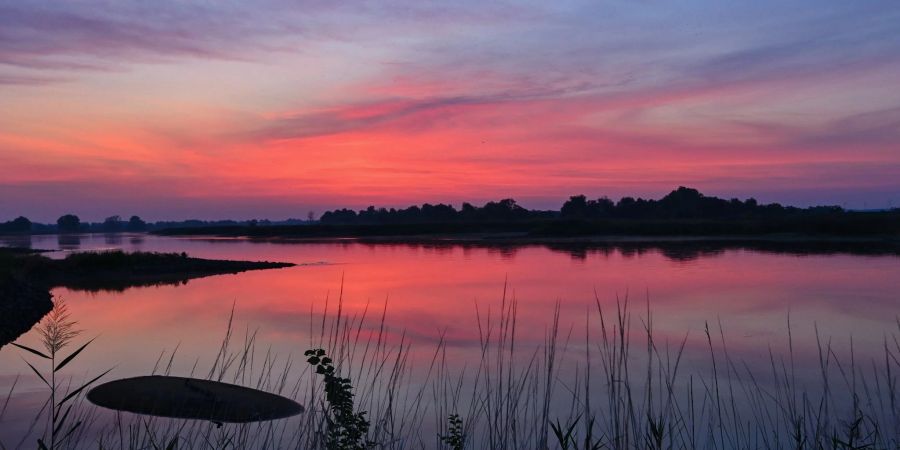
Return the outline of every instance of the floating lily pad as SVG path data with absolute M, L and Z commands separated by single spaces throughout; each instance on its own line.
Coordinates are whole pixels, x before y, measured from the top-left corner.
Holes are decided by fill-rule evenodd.
M 87 395 L 88 400 L 99 406 L 112 409 L 140 414 L 174 418 L 208 420 L 218 422 L 242 423 L 278 419 L 292 416 L 303 412 L 303 406 L 288 398 L 254 389 L 220 382 L 199 379 L 167 376 L 143 376 L 112 381 L 93 388 Z

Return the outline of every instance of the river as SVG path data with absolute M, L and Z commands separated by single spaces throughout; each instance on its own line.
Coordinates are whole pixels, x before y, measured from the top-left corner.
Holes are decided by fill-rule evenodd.
M 823 343 L 830 340 L 835 357 L 852 354 L 857 363 L 884 360 L 884 340 L 897 335 L 900 309 L 900 257 L 841 254 L 817 255 L 761 252 L 737 248 L 683 255 L 647 247 L 638 251 L 621 248 L 562 250 L 539 246 L 486 247 L 446 245 L 368 244 L 354 242 L 304 243 L 257 242 L 239 239 L 186 239 L 139 234 L 99 235 L 33 236 L 25 242 L 9 240 L 5 243 L 54 250 L 50 257 L 60 257 L 71 251 L 113 249 L 188 253 L 195 257 L 294 262 L 297 267 L 200 278 L 182 285 L 134 288 L 119 292 L 82 292 L 55 288 L 53 297 L 65 300 L 81 333 L 76 342 L 97 338 L 60 376 L 79 381 L 113 367 L 108 379 L 149 374 L 160 359 L 165 366 L 175 348 L 171 374 L 205 376 L 220 348 L 233 307 L 232 342 L 240 350 L 248 333 L 255 333 L 256 359 L 268 352 L 283 361 L 292 355 L 296 370 L 303 366 L 302 351 L 319 345 L 339 312 L 352 327 L 348 340 L 365 341 L 378 333 L 388 349 L 408 345 L 404 389 L 427 393 L 421 427 L 435 427 L 446 411 L 435 411 L 434 388 L 421 389 L 436 379 L 432 366 L 437 347 L 449 374 L 470 380 L 488 328 L 501 333 L 501 316 L 515 316 L 514 352 L 521 370 L 552 334 L 555 311 L 559 310 L 559 348 L 557 393 L 577 388 L 579 372 L 590 358 L 587 348 L 599 355 L 600 306 L 608 323 L 626 303 L 632 321 L 629 333 L 642 342 L 633 353 L 645 353 L 645 324 L 652 323 L 654 344 L 676 350 L 684 342 L 682 373 L 710 376 L 710 349 L 705 330 L 711 328 L 714 351 L 766 373 L 771 364 L 770 351 L 780 358 L 793 352 L 797 377 L 814 386 L 820 377 L 819 356 Z M 10 345 L 0 349 L 0 400 L 19 377 L 0 427 L 0 442 L 12 449 L 28 431 L 30 421 L 46 398 L 46 388 L 21 360 L 30 356 Z M 472 399 L 462 393 L 449 408 L 472 412 Z M 558 417 L 568 414 L 570 401 L 554 402 Z M 19 340 L 26 345 L 39 346 L 34 330 Z M 425 432 L 416 445 L 429 446 L 435 442 L 433 433 Z M 366 379 L 365 371 L 348 365 L 351 374 Z

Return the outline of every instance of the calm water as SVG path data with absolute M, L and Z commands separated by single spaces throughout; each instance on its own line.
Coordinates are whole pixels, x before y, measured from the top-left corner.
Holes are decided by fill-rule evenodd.
M 66 300 L 85 337 L 100 336 L 66 372 L 77 380 L 115 365 L 114 377 L 148 374 L 162 352 L 178 347 L 172 374 L 188 374 L 192 367 L 208 367 L 221 342 L 232 305 L 236 335 L 258 328 L 257 343 L 282 356 L 302 354 L 318 331 L 327 300 L 333 316 L 337 297 L 342 294 L 342 313 L 360 317 L 369 305 L 367 327 L 377 327 L 386 303 L 388 336 L 398 343 L 402 337 L 412 346 L 411 363 L 428 366 L 436 342 L 444 336 L 451 363 L 462 361 L 479 343 L 477 314 L 497 313 L 506 283 L 508 296 L 517 302 L 517 347 L 525 349 L 542 344 L 558 301 L 562 334 L 582 343 L 586 317 L 596 318 L 596 300 L 612 313 L 618 299 L 629 298 L 635 322 L 651 308 L 657 342 L 676 343 L 689 336 L 685 360 L 701 369 L 705 350 L 704 324 L 722 325 L 733 356 L 750 361 L 765 361 L 770 348 L 785 349 L 790 315 L 795 352 L 802 361 L 816 360 L 815 326 L 821 335 L 831 338 L 839 351 L 848 350 L 851 335 L 858 359 L 878 354 L 885 335 L 897 332 L 897 316 L 900 311 L 900 258 L 845 255 L 803 256 L 730 250 L 691 259 L 672 258 L 657 250 L 632 253 L 619 251 L 568 253 L 537 246 L 505 249 L 338 243 L 306 244 L 262 243 L 239 240 L 196 240 L 137 235 L 76 237 L 34 236 L 28 244 L 35 248 L 56 249 L 55 258 L 71 250 L 121 248 L 129 250 L 186 252 L 196 257 L 295 262 L 297 267 L 194 279 L 185 285 L 129 289 L 123 292 L 92 293 L 55 289 L 53 295 Z M 7 345 L 0 352 L 0 399 L 4 399 L 16 374 L 21 376 L 0 431 L 0 442 L 14 445 L 46 395 L 15 349 Z M 36 344 L 33 331 L 19 341 Z

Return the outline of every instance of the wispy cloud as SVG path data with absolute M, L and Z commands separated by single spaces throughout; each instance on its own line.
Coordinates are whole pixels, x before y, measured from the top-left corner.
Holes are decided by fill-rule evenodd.
M 238 11 L 223 12 L 212 8 L 180 6 L 176 3 L 156 2 L 147 5 L 121 3 L 99 4 L 72 2 L 54 4 L 8 3 L 0 5 L 0 64 L 36 69 L 74 70 L 83 69 L 98 69 L 130 60 L 167 59 L 174 57 L 237 57 L 236 52 L 252 45 L 261 33 L 288 30 L 273 30 L 269 27 L 257 27 L 240 16 Z
M 735 4 L 707 1 L 647 5 L 642 2 L 454 2 L 450 3 L 281 1 L 193 3 L 173 1 L 146 3 L 91 1 L 41 3 L 0 0 L 0 81 L 5 107 L 0 113 L 0 135 L 16 137 L 0 143 L 0 173 L 7 181 L 4 190 L 23 195 L 16 208 L 38 203 L 26 195 L 45 183 L 62 196 L 108 197 L 103 188 L 138 185 L 146 189 L 126 191 L 144 199 L 152 186 L 169 196 L 215 202 L 226 196 L 266 199 L 259 204 L 353 204 L 365 202 L 404 204 L 422 200 L 515 196 L 550 203 L 577 190 L 662 190 L 681 183 L 728 191 L 763 186 L 771 192 L 803 192 L 803 202 L 816 184 L 846 193 L 858 188 L 856 198 L 897 189 L 900 95 L 894 87 L 900 65 L 900 5 L 894 1 L 852 2 L 824 0 L 813 6 L 767 0 Z M 69 181 L 72 194 L 58 186 Z
M 64 77 L 54 77 L 35 75 L 26 75 L 4 74 L 0 73 L 0 85 L 22 85 L 39 86 L 64 82 L 70 80 L 70 78 Z

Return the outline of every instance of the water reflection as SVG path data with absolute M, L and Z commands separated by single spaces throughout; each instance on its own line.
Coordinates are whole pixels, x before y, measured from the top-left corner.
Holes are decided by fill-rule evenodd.
M 134 234 L 129 237 L 129 243 L 134 251 L 141 251 L 144 241 L 144 235 L 140 234 Z
M 513 259 L 521 251 L 532 248 L 541 248 L 567 255 L 574 260 L 584 260 L 593 254 L 607 257 L 617 254 L 627 258 L 632 258 L 654 253 L 659 254 L 672 261 L 687 262 L 703 258 L 715 258 L 729 251 L 742 251 L 799 256 L 824 255 L 850 255 L 900 257 L 900 244 L 891 242 L 847 242 L 823 240 L 796 241 L 722 240 L 705 241 L 701 240 L 649 240 L 594 242 L 570 242 L 527 243 L 430 241 L 414 242 L 377 242 L 361 240 L 357 244 L 369 247 L 385 246 L 392 247 L 400 246 L 415 249 L 422 249 L 439 255 L 452 253 L 453 249 L 461 249 L 465 252 L 475 249 L 481 249 L 507 260 Z M 346 242 L 339 244 L 344 248 L 349 248 L 353 243 Z
M 78 234 L 58 234 L 57 237 L 57 242 L 59 250 L 77 250 L 81 248 L 82 240 L 82 235 Z
M 123 239 L 123 235 L 119 233 L 104 233 L 104 241 L 107 245 L 115 247 L 121 246 Z
M 0 244 L 7 247 L 32 248 L 32 237 L 29 233 L 29 235 L 0 235 Z
M 584 260 L 593 255 L 608 257 L 615 254 L 628 258 L 654 253 L 659 254 L 672 261 L 689 262 L 704 258 L 716 258 L 730 251 L 747 251 L 791 256 L 846 255 L 900 257 L 900 242 L 893 240 L 837 240 L 812 238 L 804 240 L 770 238 L 764 239 L 666 239 L 648 238 L 591 242 L 550 240 L 514 241 L 429 240 L 419 241 L 404 239 L 395 240 L 349 239 L 304 240 L 288 239 L 200 238 L 169 238 L 137 233 L 104 233 L 100 234 L 82 234 L 15 236 L 0 236 L 0 241 L 4 246 L 51 248 L 66 251 L 120 248 L 129 251 L 171 251 L 178 252 L 195 247 L 206 248 L 217 244 L 234 248 L 236 244 L 265 247 L 289 245 L 328 245 L 348 251 L 358 246 L 370 248 L 381 247 L 383 252 L 395 248 L 419 249 L 439 256 L 461 251 L 466 257 L 474 250 L 486 251 L 505 260 L 514 259 L 520 252 L 533 248 L 541 248 L 566 255 L 575 260 Z
M 528 398 L 549 398 L 550 417 L 564 420 L 585 393 L 586 362 L 594 364 L 591 404 L 596 408 L 617 395 L 608 388 L 626 382 L 622 376 L 609 383 L 603 376 L 604 348 L 598 307 L 605 309 L 608 330 L 618 325 L 619 302 L 612 293 L 623 279 L 640 280 L 655 291 L 649 305 L 631 295 L 626 338 L 631 340 L 631 389 L 616 405 L 626 405 L 632 394 L 644 405 L 644 326 L 652 326 L 659 353 L 651 367 L 663 371 L 683 343 L 683 358 L 676 381 L 661 380 L 653 388 L 654 396 L 673 388 L 683 402 L 690 382 L 696 382 L 697 403 L 738 398 L 729 411 L 748 435 L 790 423 L 786 418 L 773 424 L 759 420 L 788 410 L 774 392 L 785 388 L 794 393 L 828 394 L 835 424 L 848 409 L 847 399 L 865 393 L 822 387 L 817 342 L 822 335 L 828 357 L 847 362 L 849 336 L 853 336 L 855 359 L 873 362 L 882 372 L 884 363 L 882 339 L 896 332 L 890 314 L 897 309 L 896 259 L 837 256 L 794 257 L 732 250 L 687 266 L 658 252 L 592 252 L 580 261 L 542 247 L 520 249 L 512 260 L 491 249 L 320 245 L 268 247 L 250 244 L 248 258 L 279 259 L 288 254 L 306 260 L 326 256 L 345 265 L 317 265 L 197 280 L 189 284 L 93 295 L 62 289 L 55 292 L 67 298 L 83 328 L 103 332 L 75 370 L 117 364 L 116 378 L 154 373 L 163 349 L 179 348 L 171 370 L 178 375 L 192 374 L 196 368 L 221 367 L 221 360 L 240 361 L 253 345 L 260 345 L 258 362 L 276 361 L 291 368 L 286 359 L 312 346 L 343 349 L 336 354 L 358 352 L 341 367 L 353 378 L 362 407 L 376 417 L 408 417 L 402 428 L 432 435 L 450 407 L 464 411 L 468 419 L 484 426 L 494 415 L 481 404 L 492 393 L 502 403 L 520 394 L 503 391 L 500 373 L 513 377 Z M 291 395 L 308 395 L 317 386 L 302 378 L 301 361 L 291 370 L 262 370 L 277 380 L 284 375 Z M 538 409 L 501 403 L 500 410 L 515 411 L 517 423 L 546 428 L 547 418 L 527 413 Z M 221 350 L 223 330 L 234 298 L 237 354 Z M 788 308 L 794 322 L 788 375 L 768 367 L 770 348 L 778 362 L 787 357 Z M 716 422 L 715 409 L 703 408 L 695 416 L 674 416 L 673 425 L 698 420 L 700 428 Z M 727 341 L 727 360 L 720 359 L 721 383 L 728 383 L 729 394 L 714 394 L 713 379 L 710 357 L 723 358 Z M 448 381 L 466 386 L 456 398 L 438 395 Z M 14 368 L 13 353 L 0 351 L 0 371 Z M 555 368 L 546 376 L 548 344 L 555 341 Z M 378 382 L 378 373 L 399 374 L 400 383 Z M 483 427 L 473 448 L 488 448 Z M 33 412 L 21 400 L 13 399 L 14 411 Z M 859 364 L 859 380 L 872 375 L 868 364 Z M 250 385 L 258 379 L 220 370 Z M 293 431 L 304 426 L 303 421 L 278 424 Z M 843 371 L 832 362 L 828 369 L 836 381 Z M 384 401 L 393 389 L 410 394 Z M 97 425 L 112 423 L 113 415 L 100 416 Z M 703 334 L 706 323 L 711 324 L 713 343 Z M 387 365 L 388 370 L 370 370 L 373 361 Z M 873 420 L 890 419 L 882 407 Z M 18 437 L 7 424 L 0 434 Z M 306 398 L 301 404 L 322 404 L 320 399 Z M 505 273 L 510 281 L 506 288 L 497 275 Z M 371 344 L 377 356 L 362 357 Z M 441 358 L 440 368 L 431 366 L 437 353 Z M 253 363 L 232 365 L 249 371 Z M 489 341 L 488 358 L 479 358 Z M 161 431 L 171 423 L 158 422 Z

